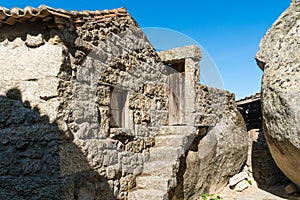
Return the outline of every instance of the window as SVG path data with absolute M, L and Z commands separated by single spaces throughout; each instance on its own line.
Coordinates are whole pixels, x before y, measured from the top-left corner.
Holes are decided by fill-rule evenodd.
M 111 95 L 111 105 L 110 109 L 111 113 L 110 126 L 112 128 L 125 128 L 125 123 L 127 119 L 126 119 L 128 115 L 126 114 L 127 109 L 125 107 L 127 99 L 127 92 L 128 91 L 117 88 L 113 88 Z

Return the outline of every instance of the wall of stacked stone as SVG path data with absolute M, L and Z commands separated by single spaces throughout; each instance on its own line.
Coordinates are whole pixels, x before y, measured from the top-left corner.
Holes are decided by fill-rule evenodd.
M 241 108 L 240 111 L 242 114 L 246 123 L 249 136 L 249 149 L 247 161 L 244 170 L 248 172 L 249 177 L 253 178 L 257 183 L 259 187 L 278 185 L 285 183 L 289 180 L 287 178 L 278 167 L 272 157 L 262 130 L 262 123 L 261 102 L 259 98 L 253 101 L 243 104 L 240 103 L 239 107 Z
M 1 159 L 0 176 L 1 198 L 22 199 L 31 197 L 52 199 L 95 198 L 126 198 L 127 191 L 134 186 L 134 177 L 142 172 L 144 162 L 148 155 L 148 150 L 154 143 L 153 137 L 158 132 L 157 127 L 168 124 L 168 92 L 165 66 L 161 62 L 145 36 L 129 16 L 119 17 L 114 16 L 108 19 L 97 21 L 82 17 L 70 22 L 63 19 L 56 19 L 55 24 L 39 23 L 18 24 L 13 27 L 2 27 L 0 50 L 1 101 L 0 136 L 2 142 L 0 155 Z M 111 115 L 110 110 L 111 97 L 115 88 L 119 88 L 128 92 L 128 115 L 131 122 L 126 129 L 110 128 Z M 13 186 L 14 192 L 10 191 Z
M 209 87 L 205 85 L 199 84 L 196 85 L 195 108 L 195 114 L 196 112 L 195 120 L 195 124 L 211 125 L 212 126 L 216 124 L 224 115 L 226 110 L 232 111 L 236 110 L 235 105 L 235 98 L 234 94 L 227 91 L 215 88 Z
M 252 165 L 253 177 L 260 187 L 267 186 L 279 185 L 287 182 L 288 180 L 286 176 L 283 173 L 278 167 L 273 159 L 267 144 L 266 140 L 262 131 L 260 131 L 257 141 L 252 143 Z
M 158 128 L 169 124 L 168 114 L 169 92 L 166 68 L 143 33 L 137 26 L 135 21 L 126 13 L 120 13 L 109 17 L 102 17 L 83 14 L 72 15 L 70 19 L 55 17 L 49 22 L 25 22 L 10 26 L 4 25 L 0 30 L 0 105 L 0 141 L 2 142 L 0 154 L 1 161 L 0 170 L 0 199 L 122 199 L 126 199 L 127 193 L 135 184 L 134 177 L 142 173 L 144 161 L 149 158 L 149 148 L 154 145 L 154 138 L 158 132 Z M 223 166 L 228 166 L 227 170 L 223 170 L 220 176 L 224 177 L 223 182 L 228 174 L 236 172 L 244 159 L 242 150 L 246 149 L 243 139 L 244 125 L 234 106 L 233 94 L 194 83 L 199 81 L 199 58 L 195 59 L 187 57 L 186 64 L 191 67 L 186 69 L 187 77 L 193 79 L 185 79 L 185 84 L 193 91 L 187 94 L 188 116 L 185 120 L 188 124 L 211 127 L 220 121 L 219 125 L 208 130 L 206 141 L 213 152 L 217 149 L 215 158 L 224 160 L 222 156 L 227 156 L 228 162 L 223 161 Z M 114 96 L 120 91 L 126 92 L 125 124 L 120 127 L 112 126 L 113 118 L 111 109 Z M 235 133 L 238 137 L 230 140 L 229 144 L 224 140 Z M 205 160 L 215 167 L 216 159 Z M 231 160 L 235 151 L 239 159 Z M 235 145 L 237 139 L 241 142 L 239 146 Z M 204 140 L 203 145 L 205 152 L 207 146 Z M 218 109 L 224 105 L 225 112 Z M 232 170 L 233 161 L 237 166 Z M 211 146 L 211 137 L 215 143 Z M 213 182 L 214 186 L 222 184 Z M 234 146 L 228 149 L 228 144 Z

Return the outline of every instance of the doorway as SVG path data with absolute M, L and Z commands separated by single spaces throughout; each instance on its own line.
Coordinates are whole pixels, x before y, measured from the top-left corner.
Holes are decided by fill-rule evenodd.
M 169 73 L 169 125 L 184 125 L 185 109 L 185 65 L 184 61 L 182 62 L 181 62 L 169 64 L 168 75 Z

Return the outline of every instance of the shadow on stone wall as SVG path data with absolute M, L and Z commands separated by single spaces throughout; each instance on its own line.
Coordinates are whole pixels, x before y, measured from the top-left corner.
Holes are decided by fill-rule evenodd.
M 287 183 L 288 181 L 287 177 L 283 174 L 276 164 L 271 154 L 263 132 L 262 125 L 262 114 L 261 107 L 260 94 L 258 93 L 251 98 L 256 99 L 251 102 L 243 103 L 243 99 L 239 105 L 241 114 L 242 114 L 247 126 L 247 130 L 250 138 L 250 147 L 252 150 L 249 156 L 248 161 L 252 161 L 247 164 L 247 168 L 251 166 L 252 170 L 251 171 L 255 180 L 260 188 L 264 188 L 268 186 L 282 185 Z
M 277 166 L 274 160 L 273 159 L 264 136 L 264 134 L 261 129 L 258 135 L 257 141 L 252 143 L 252 164 L 253 176 L 257 183 L 260 188 L 265 188 L 266 186 L 283 185 L 289 182 L 288 178 L 287 178 Z
M 23 102 L 21 92 L 17 89 L 10 89 L 5 96 L 0 96 L 0 195 L 0 199 L 78 199 L 115 199 L 113 193 L 104 177 L 100 176 L 98 172 L 92 169 L 83 153 L 73 142 L 72 134 L 61 131 L 57 122 L 49 123 L 49 117 L 45 115 L 41 115 L 38 108 L 32 108 L 29 102 Z

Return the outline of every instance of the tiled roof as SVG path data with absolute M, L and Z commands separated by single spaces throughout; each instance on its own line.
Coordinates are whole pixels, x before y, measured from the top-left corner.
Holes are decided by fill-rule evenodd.
M 127 11 L 126 8 L 122 8 L 110 10 L 96 11 L 80 11 L 82 12 L 74 11 L 68 11 L 61 9 L 56 9 L 46 6 L 42 5 L 37 8 L 35 8 L 28 6 L 23 9 L 17 8 L 8 9 L 0 6 L 0 28 L 4 24 L 13 25 L 18 22 L 33 21 L 45 21 L 47 22 L 53 19 L 54 16 L 70 19 L 71 18 L 80 23 L 81 18 L 90 17 L 96 19 L 100 21 L 105 18 L 116 16 L 124 17 L 125 16 L 130 16 Z
M 236 101 L 237 106 L 238 105 L 241 105 L 253 102 L 259 100 L 260 100 L 261 93 L 259 92 L 255 94 L 244 98 Z

